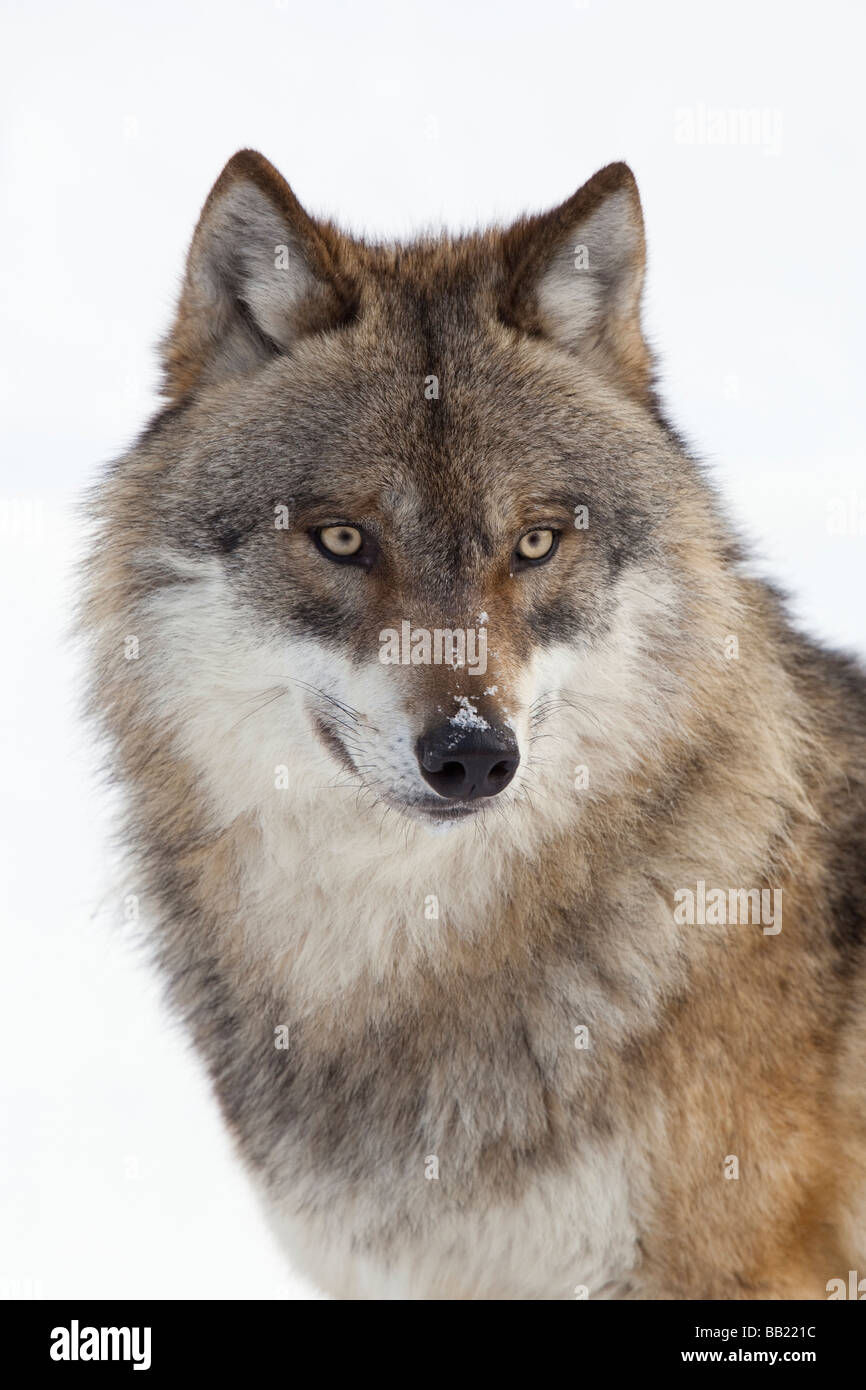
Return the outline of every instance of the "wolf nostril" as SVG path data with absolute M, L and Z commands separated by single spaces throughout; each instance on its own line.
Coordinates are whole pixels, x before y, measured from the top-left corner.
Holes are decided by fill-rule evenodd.
M 444 781 L 462 784 L 466 774 L 465 766 L 461 763 L 456 761 L 449 761 L 443 765 L 437 776 Z
M 496 795 L 510 783 L 519 763 L 519 753 L 515 742 L 508 732 L 489 729 L 479 732 L 461 733 L 448 723 L 419 738 L 416 752 L 422 777 L 440 797 L 452 800 L 469 800 Z

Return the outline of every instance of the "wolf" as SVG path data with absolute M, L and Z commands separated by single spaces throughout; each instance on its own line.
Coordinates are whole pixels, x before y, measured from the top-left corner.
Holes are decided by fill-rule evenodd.
M 486 231 L 373 245 L 308 214 L 262 154 L 239 151 L 213 186 L 194 234 L 175 320 L 163 347 L 165 404 L 133 447 L 107 470 L 87 503 L 94 531 L 81 608 L 89 662 L 88 704 L 123 796 L 123 835 L 157 970 L 204 1063 L 241 1160 L 292 1265 L 335 1299 L 485 1300 L 826 1298 L 829 1282 L 866 1265 L 866 986 L 863 882 L 866 680 L 855 662 L 798 635 L 775 588 L 757 577 L 705 473 L 663 414 L 640 315 L 646 247 L 639 194 L 627 165 L 608 165 L 558 208 Z M 682 920 L 675 903 L 701 883 L 708 903 L 776 894 L 778 932 L 746 913 Z M 431 661 L 432 634 L 486 633 L 484 673 L 455 657 Z M 381 659 L 384 635 L 404 632 L 399 659 Z

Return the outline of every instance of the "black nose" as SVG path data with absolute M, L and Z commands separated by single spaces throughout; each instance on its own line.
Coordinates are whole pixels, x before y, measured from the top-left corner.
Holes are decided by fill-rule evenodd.
M 451 723 L 433 729 L 419 739 L 416 750 L 421 773 L 427 783 L 441 796 L 450 800 L 468 800 L 496 795 L 510 783 L 520 762 L 516 741 L 504 731 L 489 728 L 464 730 Z

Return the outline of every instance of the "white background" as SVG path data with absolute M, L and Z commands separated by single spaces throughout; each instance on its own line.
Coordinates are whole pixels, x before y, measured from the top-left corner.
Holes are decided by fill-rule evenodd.
M 2 951 L 0 969 L 0 1293 L 8 1296 L 311 1297 L 285 1270 L 235 1163 L 203 1079 L 121 919 L 124 881 L 111 875 L 107 814 L 76 712 L 76 654 L 67 635 L 80 528 L 73 505 L 83 486 L 132 439 L 156 405 L 155 344 L 169 322 L 187 244 L 201 203 L 225 160 L 242 145 L 260 148 L 284 173 L 305 205 L 359 232 L 388 237 L 442 224 L 459 229 L 558 203 L 604 163 L 626 158 L 642 188 L 650 251 L 646 323 L 660 354 L 662 388 L 673 418 L 708 463 L 763 566 L 789 589 L 809 631 L 863 652 L 866 495 L 861 446 L 864 372 L 863 6 L 855 1 L 621 2 L 337 0 L 142 0 L 138 3 L 4 1 L 2 8 L 0 276 L 4 305 L 0 374 L 4 442 L 0 555 L 5 581 L 2 700 Z M 742 143 L 735 114 L 759 112 L 759 139 Z

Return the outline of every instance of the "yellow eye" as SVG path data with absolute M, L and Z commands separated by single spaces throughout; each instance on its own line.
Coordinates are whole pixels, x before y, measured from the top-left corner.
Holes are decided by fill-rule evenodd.
M 363 535 L 358 528 L 346 525 L 323 527 L 316 533 L 323 549 L 335 556 L 341 558 L 346 558 L 356 555 L 361 549 L 363 545 Z
M 552 529 L 544 528 L 530 531 L 520 538 L 516 548 L 517 554 L 521 559 L 529 562 L 542 560 L 551 554 L 555 544 L 556 534 Z

